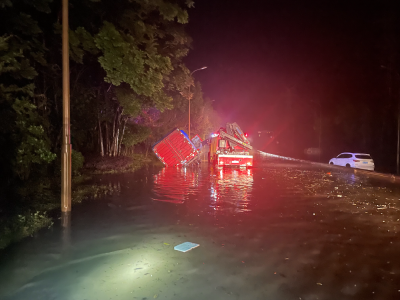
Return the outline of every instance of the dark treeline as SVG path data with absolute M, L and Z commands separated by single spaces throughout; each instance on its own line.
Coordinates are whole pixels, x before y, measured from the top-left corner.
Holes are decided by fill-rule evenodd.
M 338 9 L 333 13 L 321 13 L 310 25 L 310 36 L 304 38 L 310 45 L 308 56 L 304 55 L 300 70 L 288 83 L 282 96 L 284 108 L 288 113 L 286 137 L 287 152 L 293 152 L 294 145 L 299 145 L 298 149 L 306 157 L 304 150 L 310 147 L 321 148 L 321 157 L 324 162 L 340 153 L 345 151 L 370 153 L 374 157 L 378 171 L 396 172 L 397 125 L 400 105 L 400 32 L 399 11 L 395 9 L 398 5 L 378 5 L 362 6 L 351 5 L 340 11 L 338 6 L 331 9 Z
M 182 61 L 191 47 L 191 39 L 185 32 L 185 25 L 188 21 L 188 11 L 193 5 L 193 1 L 169 0 L 75 0 L 69 1 L 71 132 L 73 170 L 77 171 L 83 165 L 83 157 L 88 155 L 109 156 L 131 155 L 136 147 L 147 152 L 153 143 L 174 127 L 188 128 L 188 99 L 191 98 L 192 134 L 203 135 L 213 129 L 217 119 L 209 99 L 204 99 L 200 84 L 195 84 L 190 72 Z M 27 208 L 37 202 L 44 203 L 54 196 L 59 188 L 62 117 L 61 21 L 61 1 L 45 0 L 0 0 L 0 162 L 1 214 L 22 206 Z
M 283 112 L 267 127 L 275 132 L 277 144 L 271 143 L 272 149 L 286 155 L 318 160 L 319 155 L 306 155 L 307 149 L 321 147 L 321 160 L 324 162 L 344 151 L 370 153 L 376 161 L 377 171 L 396 172 L 397 131 L 400 100 L 400 20 L 399 5 L 394 2 L 373 2 L 360 5 L 340 2 L 326 6 L 304 7 L 296 11 L 286 12 L 288 18 L 292 20 L 291 26 L 282 26 L 281 30 L 283 42 L 276 48 L 272 47 L 276 62 L 271 62 L 272 69 L 276 71 L 279 89 L 275 95 L 275 109 Z
M 258 146 L 266 145 L 266 151 L 284 155 L 314 159 L 319 157 L 305 155 L 306 149 L 322 147 L 321 159 L 325 162 L 344 151 L 371 153 L 376 161 L 377 170 L 396 171 L 397 125 L 400 79 L 400 2 L 390 0 L 356 1 L 318 1 L 314 0 L 296 1 L 289 0 L 273 1 L 248 0 L 245 5 L 238 1 L 221 0 L 197 3 L 188 29 L 195 39 L 194 53 L 189 58 L 191 65 L 195 60 L 206 61 L 210 67 L 210 73 L 201 75 L 204 90 L 216 100 L 215 107 L 227 121 L 234 120 L 250 133 L 250 137 L 257 137 L 258 131 L 272 132 L 275 138 L 272 143 L 266 138 L 254 144 Z M 203 20 L 205 25 L 201 27 L 192 25 Z M 226 8 L 230 13 L 222 14 Z

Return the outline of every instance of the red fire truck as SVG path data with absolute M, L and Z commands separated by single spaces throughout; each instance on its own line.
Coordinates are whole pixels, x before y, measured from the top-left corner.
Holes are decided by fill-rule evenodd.
M 225 128 L 221 128 L 211 136 L 210 149 L 208 154 L 209 162 L 217 165 L 221 167 L 230 166 L 253 167 L 253 155 L 249 154 L 252 148 L 246 136 L 236 123 L 227 123 Z

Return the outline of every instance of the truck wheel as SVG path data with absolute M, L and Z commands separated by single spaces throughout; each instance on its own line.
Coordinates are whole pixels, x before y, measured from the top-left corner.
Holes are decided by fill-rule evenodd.
M 346 167 L 350 167 L 350 164 L 346 164 Z
M 330 165 L 334 165 L 333 162 L 330 162 Z

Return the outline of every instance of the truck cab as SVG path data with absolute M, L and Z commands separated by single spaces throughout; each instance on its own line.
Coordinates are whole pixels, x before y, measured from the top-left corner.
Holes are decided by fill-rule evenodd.
M 226 128 L 221 128 L 212 135 L 210 145 L 209 156 L 209 162 L 215 164 L 220 167 L 230 166 L 249 167 L 253 167 L 253 157 L 250 153 L 252 147 L 249 142 L 244 133 L 236 123 L 227 123 Z

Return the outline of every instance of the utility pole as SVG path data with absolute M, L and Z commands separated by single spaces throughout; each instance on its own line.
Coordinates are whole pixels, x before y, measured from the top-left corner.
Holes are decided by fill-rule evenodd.
M 190 89 L 191 85 L 189 85 L 189 92 L 188 97 L 189 105 L 188 120 L 189 120 L 188 127 L 188 132 L 189 138 L 191 141 L 190 125 L 190 102 L 192 97 L 191 97 L 190 93 Z M 191 77 L 193 73 L 197 71 L 206 69 L 207 68 L 205 65 L 204 67 L 197 69 L 190 73 Z
M 68 32 L 69 28 L 68 21 L 68 0 L 62 0 L 62 57 L 63 89 L 63 118 L 62 141 L 62 149 L 61 192 L 61 207 L 62 215 L 68 219 L 71 211 L 71 155 L 70 132 L 70 85 L 69 62 L 69 41 Z M 62 225 L 64 226 L 64 221 Z

